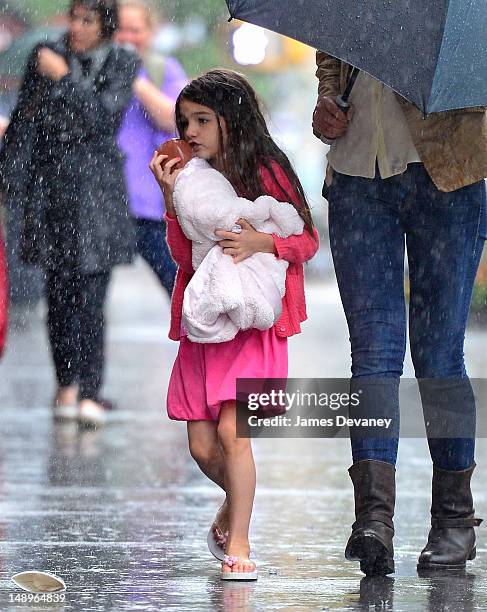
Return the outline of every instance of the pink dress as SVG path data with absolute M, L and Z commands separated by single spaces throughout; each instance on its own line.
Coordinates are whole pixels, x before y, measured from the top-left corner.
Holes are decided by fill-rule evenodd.
M 168 391 L 167 406 L 169 418 L 176 420 L 218 420 L 222 402 L 236 399 L 236 378 L 287 378 L 288 364 L 287 338 L 279 337 L 273 327 L 268 330 L 262 331 L 254 329 L 239 332 L 234 339 L 227 342 L 212 344 L 193 343 L 185 336 L 181 337 L 178 354 L 172 370 Z

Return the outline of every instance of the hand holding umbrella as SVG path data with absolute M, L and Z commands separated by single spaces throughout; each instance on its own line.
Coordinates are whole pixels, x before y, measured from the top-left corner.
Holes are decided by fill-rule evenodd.
M 312 125 L 314 133 L 319 137 L 323 136 L 329 140 L 333 140 L 344 135 L 353 116 L 353 108 L 349 105 L 347 109 L 342 110 L 334 99 L 330 97 L 323 97 L 318 102 L 313 114 L 313 120 Z

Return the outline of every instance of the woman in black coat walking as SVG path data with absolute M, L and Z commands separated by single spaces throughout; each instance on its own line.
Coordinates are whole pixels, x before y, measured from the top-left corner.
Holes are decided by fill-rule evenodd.
M 46 273 L 47 327 L 58 385 L 53 404 L 54 418 L 78 419 L 87 426 L 104 423 L 105 413 L 99 398 L 104 362 L 104 325 L 103 310 L 111 269 L 118 264 L 129 263 L 133 257 L 134 230 L 129 216 L 123 176 L 123 157 L 116 144 L 116 136 L 126 107 L 131 98 L 131 86 L 138 70 L 138 61 L 135 55 L 111 41 L 117 26 L 118 9 L 116 0 L 73 0 L 70 8 L 68 33 L 58 41 L 37 46 L 30 57 L 17 107 L 6 135 L 2 154 L 3 184 L 9 189 L 9 176 L 19 180 L 19 173 L 27 173 L 28 188 L 24 211 L 22 254 L 24 260 L 43 267 Z M 31 154 L 26 161 L 25 146 L 30 146 Z

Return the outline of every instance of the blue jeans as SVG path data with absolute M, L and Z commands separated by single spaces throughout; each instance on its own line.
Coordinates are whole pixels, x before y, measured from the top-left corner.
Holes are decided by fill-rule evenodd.
M 156 275 L 159 281 L 170 297 L 172 293 L 175 281 L 177 267 L 172 258 L 166 240 L 166 226 L 165 221 L 161 220 L 160 221 L 136 218 L 137 238 L 137 251 L 149 265 Z
M 352 387 L 365 384 L 369 391 L 365 393 L 359 415 L 393 418 L 396 427 L 392 437 L 366 438 L 351 429 L 352 461 L 375 459 L 395 464 L 399 438 L 399 379 L 402 373 L 406 346 L 406 311 L 404 289 L 404 251 L 407 244 L 410 286 L 409 323 L 410 348 L 416 377 L 420 379 L 443 379 L 447 387 L 454 385 L 454 393 L 445 392 L 438 401 L 428 385 L 420 385 L 425 421 L 429 421 L 427 411 L 436 411 L 435 402 L 443 403 L 449 399 L 454 413 L 462 412 L 463 420 L 462 437 L 428 437 L 429 448 L 434 465 L 443 469 L 458 470 L 469 468 L 474 460 L 475 432 L 475 400 L 465 369 L 463 349 L 465 332 L 473 286 L 483 247 L 479 232 L 485 211 L 486 194 L 484 181 L 447 193 L 438 191 L 421 163 L 409 164 L 405 173 L 383 180 L 377 173 L 374 179 L 335 174 L 328 193 L 330 241 L 339 289 L 349 328 L 352 358 Z

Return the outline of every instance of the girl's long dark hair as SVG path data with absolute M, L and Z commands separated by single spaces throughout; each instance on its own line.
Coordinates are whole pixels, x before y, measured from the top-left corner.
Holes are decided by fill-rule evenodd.
M 234 71 L 222 69 L 214 69 L 193 80 L 182 90 L 176 102 L 176 125 L 181 138 L 185 137 L 185 121 L 180 112 L 180 103 L 182 99 L 206 106 L 215 112 L 217 118 L 224 117 L 227 129 L 227 142 L 223 147 L 223 134 L 220 126 L 220 148 L 224 173 L 239 194 L 251 200 L 265 194 L 261 173 L 262 165 L 267 169 L 283 194 L 283 199 L 293 204 L 310 232 L 313 233 L 313 224 L 310 210 L 301 184 L 288 158 L 271 138 L 255 92 L 244 76 Z M 280 185 L 272 167 L 271 161 L 277 162 L 284 172 L 298 197 L 299 202 Z

